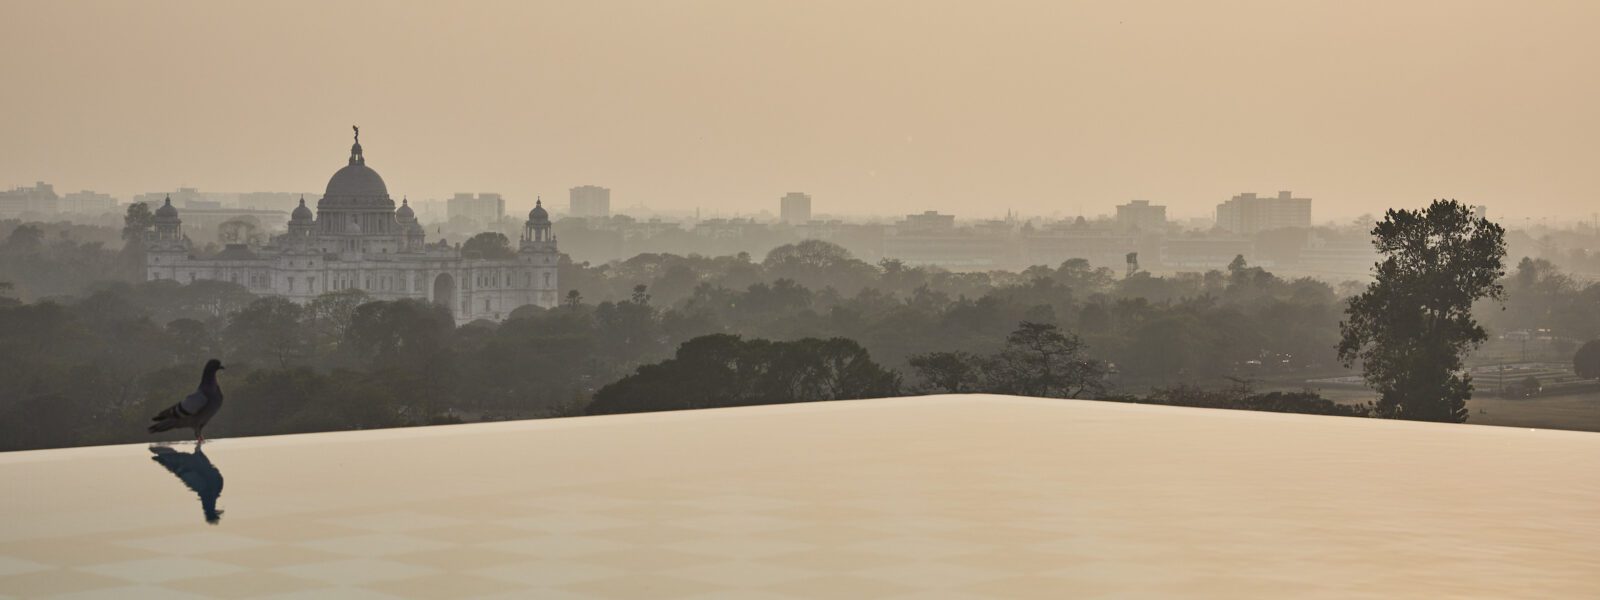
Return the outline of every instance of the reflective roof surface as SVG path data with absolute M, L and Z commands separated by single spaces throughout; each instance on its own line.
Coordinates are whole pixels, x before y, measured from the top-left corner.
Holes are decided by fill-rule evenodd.
M 829 598 L 934 597 L 1600 597 L 1600 434 L 981 396 L 862 401 L 225 440 L 160 448 L 135 445 L 0 454 L 0 596 L 185 597 Z

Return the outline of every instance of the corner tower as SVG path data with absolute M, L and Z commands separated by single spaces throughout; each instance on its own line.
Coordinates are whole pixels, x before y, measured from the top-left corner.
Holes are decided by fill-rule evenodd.
M 521 241 L 521 250 L 525 252 L 538 250 L 548 246 L 548 250 L 555 251 L 555 238 L 551 232 L 551 224 L 548 213 L 542 206 L 542 199 L 536 199 L 536 207 L 530 211 L 528 219 L 525 223 L 524 230 Z
M 528 294 L 523 303 L 538 305 L 550 309 L 557 305 L 559 253 L 555 237 L 552 232 L 548 212 L 542 206 L 542 199 L 536 199 L 536 207 L 531 210 L 525 223 L 519 251 L 519 258 L 527 266 L 526 279 Z
M 168 195 L 161 206 L 153 212 L 153 231 L 147 236 L 147 247 L 151 250 L 187 251 L 187 242 L 182 230 L 182 223 L 177 210 L 172 204 Z

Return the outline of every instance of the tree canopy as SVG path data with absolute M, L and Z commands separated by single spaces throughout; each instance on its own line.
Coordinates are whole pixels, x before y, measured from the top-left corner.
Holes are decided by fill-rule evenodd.
M 946 393 L 984 392 L 1059 398 L 1097 398 L 1105 392 L 1106 367 L 1103 362 L 1086 356 L 1085 347 L 1079 336 L 1063 332 L 1054 324 L 1023 321 L 1007 336 L 1004 348 L 993 355 L 981 356 L 963 351 L 923 353 L 911 356 L 908 363 L 923 381 L 922 391 Z
M 503 259 L 515 257 L 516 253 L 512 247 L 507 236 L 498 232 L 483 232 L 473 236 L 463 243 L 461 251 L 464 258 L 490 259 Z
M 1473 218 L 1470 208 L 1455 201 L 1438 200 L 1423 210 L 1390 210 L 1372 231 L 1375 246 L 1384 258 L 1376 267 L 1375 280 L 1362 294 L 1349 301 L 1338 354 L 1347 366 L 1359 362 L 1368 383 L 1380 394 L 1376 408 L 1379 416 L 1430 421 L 1463 422 L 1468 418 L 1465 402 L 1472 394 L 1471 376 L 1461 373 L 1463 353 L 1487 340 L 1487 333 L 1472 316 L 1472 304 L 1479 299 L 1499 299 L 1503 292 L 1504 229 L 1482 218 Z
M 867 352 L 853 341 L 842 338 L 822 339 L 808 338 L 793 341 L 745 340 L 736 335 L 718 334 L 693 339 L 681 345 L 672 359 L 642 366 L 634 373 L 600 389 L 587 409 L 590 414 L 599 414 L 756 405 L 893 396 L 899 393 L 899 375 L 873 362 Z

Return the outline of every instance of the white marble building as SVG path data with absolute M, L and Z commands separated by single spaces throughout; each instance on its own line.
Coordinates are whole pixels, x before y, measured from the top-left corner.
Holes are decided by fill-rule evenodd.
M 233 243 L 214 256 L 197 258 L 182 230 L 182 220 L 169 199 L 155 211 L 155 225 L 147 244 L 147 279 L 171 279 L 185 283 L 205 279 L 236 282 L 257 295 L 283 296 L 302 304 L 329 290 L 361 289 L 376 300 L 415 298 L 445 304 L 460 324 L 476 319 L 503 320 L 513 309 L 530 304 L 553 308 L 558 302 L 557 266 L 560 256 L 547 212 L 541 203 L 530 212 L 515 257 L 500 259 L 463 258 L 459 245 L 425 242 L 425 233 L 407 202 L 396 208 L 379 173 L 366 166 L 358 136 L 347 165 L 333 175 L 313 214 L 303 200 L 292 214 L 286 234 L 276 236 L 261 249 Z

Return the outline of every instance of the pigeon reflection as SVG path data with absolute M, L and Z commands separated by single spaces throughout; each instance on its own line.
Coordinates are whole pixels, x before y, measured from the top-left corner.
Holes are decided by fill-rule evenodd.
M 224 480 L 218 468 L 214 466 L 198 444 L 193 453 L 184 453 L 167 446 L 152 445 L 149 450 L 155 455 L 151 458 L 176 476 L 191 490 L 197 494 L 201 502 L 206 522 L 214 525 L 218 523 L 223 512 L 217 509 L 216 505 L 223 488 Z

